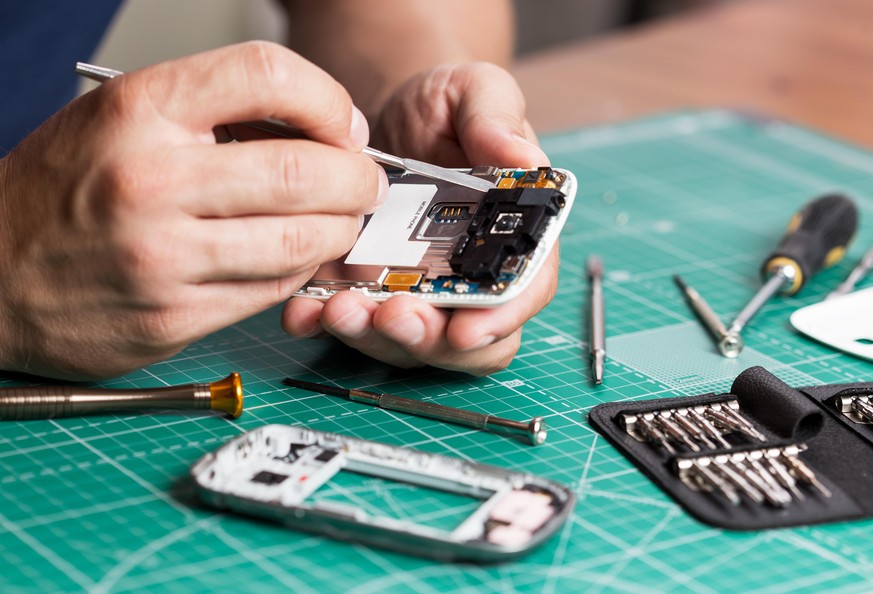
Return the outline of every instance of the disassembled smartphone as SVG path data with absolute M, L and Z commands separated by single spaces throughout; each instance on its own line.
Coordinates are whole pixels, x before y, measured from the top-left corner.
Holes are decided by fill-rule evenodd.
M 498 561 L 520 556 L 550 537 L 570 514 L 575 501 L 573 492 L 562 485 L 531 475 L 447 457 L 288 425 L 267 425 L 241 435 L 199 460 L 190 470 L 203 500 L 214 506 L 272 520 L 310 532 L 445 560 Z M 387 511 L 381 508 L 366 510 L 359 505 L 313 498 L 314 493 L 341 473 L 356 473 L 397 483 L 403 483 L 473 498 L 477 508 L 451 530 L 373 513 Z M 423 504 L 426 514 L 443 513 Z
M 341 290 L 357 290 L 379 302 L 399 293 L 414 295 L 439 307 L 490 307 L 506 302 L 522 292 L 545 261 L 567 218 L 576 193 L 576 179 L 570 171 L 546 167 L 535 169 L 503 169 L 486 165 L 464 171 L 494 183 L 496 188 L 484 192 L 398 170 L 388 170 L 390 186 L 388 201 L 367 219 L 353 248 L 341 258 L 321 266 L 312 278 L 297 294 L 326 299 Z

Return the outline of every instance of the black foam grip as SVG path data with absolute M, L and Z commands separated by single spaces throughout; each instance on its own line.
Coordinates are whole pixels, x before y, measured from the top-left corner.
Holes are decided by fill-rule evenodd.
M 796 263 L 800 269 L 803 281 L 797 290 L 811 278 L 823 265 L 827 256 L 834 248 L 847 246 L 855 232 L 858 220 L 858 213 L 855 204 L 846 196 L 839 194 L 827 194 L 808 202 L 798 214 L 800 221 L 796 229 L 789 229 L 774 252 L 767 257 L 761 273 L 766 279 L 771 272 L 770 263 L 775 258 L 786 258 Z
M 736 377 L 730 392 L 737 396 L 740 409 L 755 418 L 781 437 L 799 441 L 809 440 L 819 432 L 823 424 L 823 418 L 818 406 L 797 390 L 789 386 L 762 367 L 758 366 L 747 369 Z

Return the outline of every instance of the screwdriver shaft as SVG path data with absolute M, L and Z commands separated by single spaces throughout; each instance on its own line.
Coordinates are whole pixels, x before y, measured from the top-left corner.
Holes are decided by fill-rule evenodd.
M 859 264 L 853 269 L 845 280 L 835 289 L 827 295 L 825 299 L 829 299 L 846 294 L 852 291 L 857 283 L 864 278 L 873 267 L 873 248 L 870 248 L 865 254 Z
M 325 385 L 285 377 L 283 384 L 315 392 L 347 398 L 353 401 L 391 410 L 407 413 L 519 438 L 533 445 L 541 445 L 546 439 L 545 420 L 541 417 L 536 417 L 526 422 L 521 422 L 494 416 L 398 396 L 355 389 L 347 390 Z
M 686 297 L 687 301 L 692 309 L 715 339 L 720 339 L 727 334 L 727 329 L 712 309 L 696 290 L 686 284 L 682 278 L 678 275 L 674 275 L 673 280 Z
M 739 335 L 745 326 L 767 301 L 777 293 L 792 277 L 791 268 L 784 267 L 779 269 L 767 281 L 737 316 L 728 329 L 728 335 Z
M 606 357 L 605 330 L 605 313 L 602 282 L 603 272 L 603 263 L 599 256 L 590 256 L 587 263 L 587 270 L 591 289 L 590 300 L 590 351 L 591 355 L 592 375 L 596 385 L 602 384 Z
M 718 348 L 724 356 L 731 358 L 737 357 L 745 345 L 739 333 L 731 334 L 708 304 L 696 290 L 686 284 L 679 275 L 674 275 L 674 281 L 683 293 L 691 308 L 717 342 Z

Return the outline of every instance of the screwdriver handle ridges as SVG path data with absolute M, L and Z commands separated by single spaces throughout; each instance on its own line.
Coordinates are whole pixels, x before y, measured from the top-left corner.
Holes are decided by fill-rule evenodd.
M 858 216 L 857 208 L 851 199 L 841 194 L 827 194 L 809 202 L 797 213 L 792 217 L 785 234 L 776 249 L 766 259 L 762 267 L 762 275 L 766 280 L 786 266 L 795 269 L 794 278 L 782 287 L 782 292 L 789 295 L 797 293 L 820 268 L 832 266 L 841 260 L 857 228 Z

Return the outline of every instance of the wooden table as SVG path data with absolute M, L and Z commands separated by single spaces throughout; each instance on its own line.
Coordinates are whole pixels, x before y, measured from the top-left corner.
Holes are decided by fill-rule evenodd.
M 528 117 L 535 128 L 542 132 L 625 119 L 655 112 L 692 107 L 728 107 L 750 110 L 795 121 L 873 149 L 873 0 L 742 0 L 694 11 L 684 16 L 540 53 L 521 61 L 514 70 L 528 99 Z

